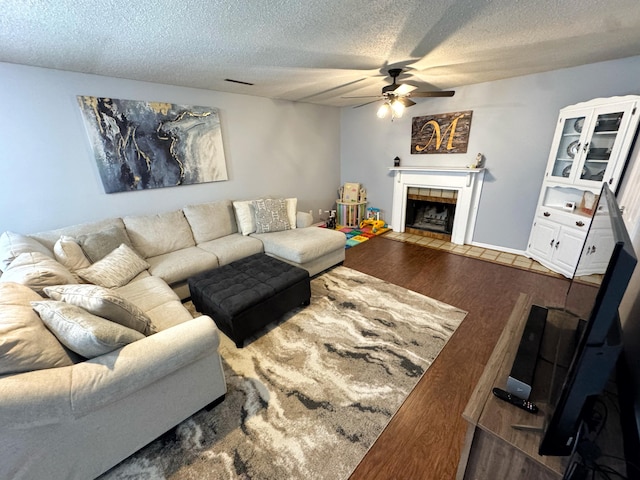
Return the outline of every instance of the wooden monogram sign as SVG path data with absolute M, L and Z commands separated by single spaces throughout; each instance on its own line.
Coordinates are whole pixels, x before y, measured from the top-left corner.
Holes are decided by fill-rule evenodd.
M 469 136 L 472 113 L 472 111 L 464 111 L 427 116 L 413 117 L 412 122 L 411 149 L 411 154 L 457 153 L 466 153 Z

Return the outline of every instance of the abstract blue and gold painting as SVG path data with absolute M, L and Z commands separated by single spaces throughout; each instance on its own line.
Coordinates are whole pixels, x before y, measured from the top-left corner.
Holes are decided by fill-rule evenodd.
M 210 107 L 188 106 L 168 103 L 125 100 L 87 96 L 77 96 L 96 160 L 99 173 L 106 193 L 121 192 L 228 180 L 218 109 Z

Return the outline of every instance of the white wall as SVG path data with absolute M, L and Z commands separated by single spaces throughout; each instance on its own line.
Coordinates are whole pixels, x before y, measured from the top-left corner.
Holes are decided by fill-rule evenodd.
M 358 108 L 342 108 L 341 137 L 341 181 L 358 181 L 367 188 L 370 206 L 381 208 L 390 222 L 392 199 L 392 178 L 388 171 L 395 156 L 400 156 L 403 166 L 467 166 L 479 152 L 485 154 L 487 170 L 479 207 L 473 242 L 518 251 L 525 251 L 559 110 L 565 106 L 594 98 L 640 93 L 640 56 L 624 59 L 456 88 L 456 95 L 450 98 L 416 99 L 417 104 L 406 111 L 405 116 L 392 122 L 388 119 L 381 120 L 376 117 L 377 103 Z M 412 116 L 473 110 L 467 154 L 410 155 L 410 145 Z
M 317 208 L 328 209 L 333 204 L 340 181 L 339 150 L 339 109 L 240 95 L 0 63 L 0 231 L 34 232 L 107 217 L 161 212 L 179 208 L 187 204 L 222 199 L 245 199 L 268 195 L 299 197 L 299 210 L 314 210 L 317 221 Z M 76 95 L 85 95 L 219 107 L 229 181 L 113 194 L 104 193 L 76 100 Z

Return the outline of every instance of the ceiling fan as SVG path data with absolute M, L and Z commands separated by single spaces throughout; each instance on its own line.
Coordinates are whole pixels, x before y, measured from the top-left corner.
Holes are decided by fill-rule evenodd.
M 414 86 L 407 84 L 397 84 L 397 78 L 402 72 L 402 68 L 392 68 L 387 71 L 392 78 L 392 84 L 383 87 L 380 95 L 375 96 L 376 99 L 354 107 L 357 108 L 383 99 L 385 103 L 378 109 L 377 116 L 383 119 L 387 114 L 391 113 L 392 119 L 401 117 L 405 110 L 404 109 L 417 104 L 408 97 L 450 97 L 454 95 L 455 91 L 437 91 L 419 92 L 413 91 Z M 343 98 L 370 98 L 373 96 L 353 96 Z

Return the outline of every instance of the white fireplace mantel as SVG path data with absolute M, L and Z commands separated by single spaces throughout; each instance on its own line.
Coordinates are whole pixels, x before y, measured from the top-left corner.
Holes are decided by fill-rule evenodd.
M 394 174 L 394 185 L 391 227 L 395 232 L 405 232 L 405 225 L 407 194 L 409 187 L 450 189 L 458 191 L 458 195 L 451 238 L 452 243 L 459 244 L 471 243 L 484 176 L 485 168 L 443 167 L 392 167 L 388 169 Z

